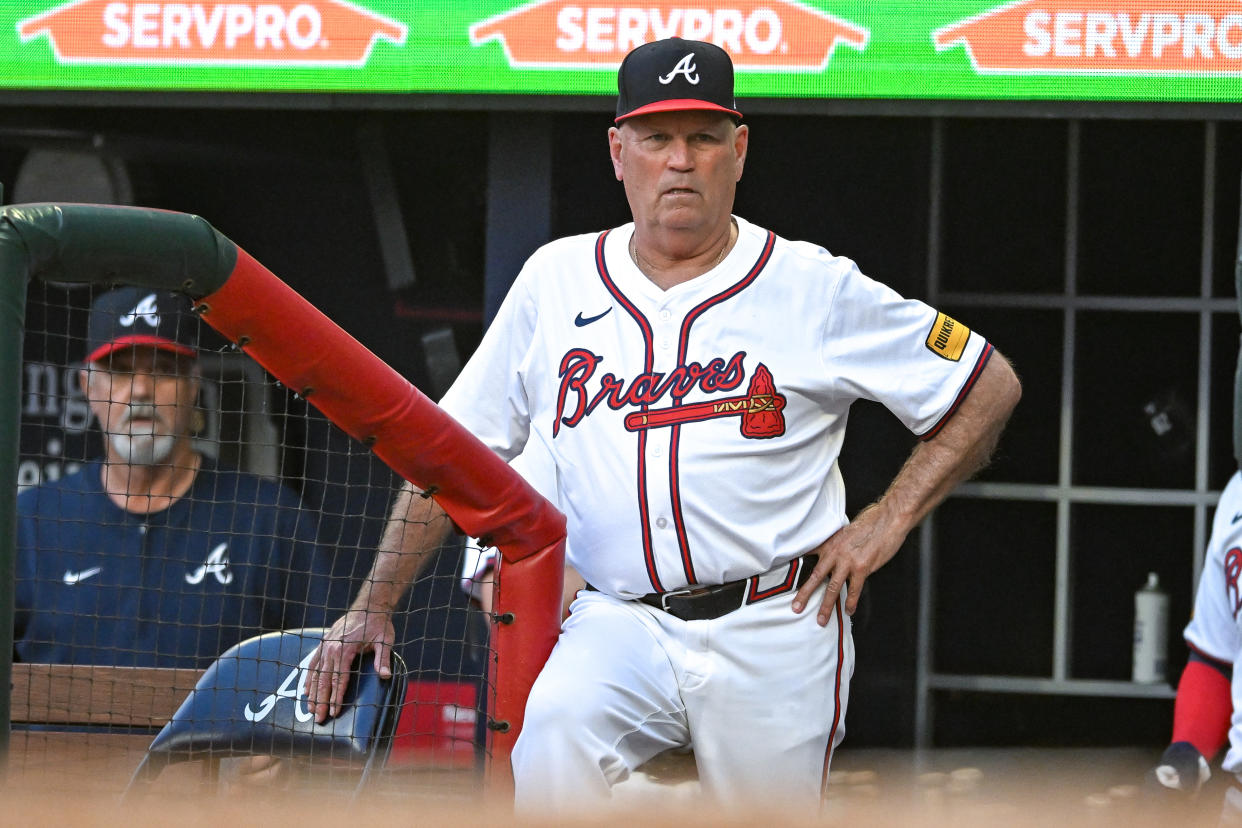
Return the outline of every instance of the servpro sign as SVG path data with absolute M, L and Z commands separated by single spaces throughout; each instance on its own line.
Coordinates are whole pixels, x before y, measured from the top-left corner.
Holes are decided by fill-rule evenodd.
M 739 99 L 858 99 L 1089 100 L 1242 102 L 1242 0 L 712 0 L 111 0 L 0 0 L 0 96 L 6 90 L 88 90 L 369 93 L 468 96 L 566 95 L 607 98 L 615 95 L 615 70 L 629 50 L 645 42 L 672 36 L 717 43 L 734 60 Z
M 398 45 L 405 43 L 407 26 L 342 0 L 278 0 L 258 3 L 220 2 L 123 2 L 119 0 L 76 0 L 49 11 L 18 22 L 17 30 L 23 40 L 47 36 L 58 59 L 68 62 L 124 62 L 208 64 L 290 64 L 357 65 L 365 62 L 375 41 L 381 37 Z
M 651 0 L 643 5 L 585 4 L 577 0 L 540 0 L 470 26 L 471 43 L 478 45 L 494 40 L 503 44 L 508 64 L 517 67 L 564 67 L 617 66 L 631 49 L 649 41 L 671 37 L 713 42 L 730 52 L 737 70 L 821 70 L 827 65 L 837 44 L 844 43 L 860 51 L 866 47 L 870 32 L 862 26 L 788 0 L 735 0 L 706 7 L 675 0 Z
M 938 29 L 932 36 L 938 51 L 964 45 L 977 69 L 987 72 L 1190 74 L 1194 73 L 1235 74 L 1242 72 L 1242 4 L 1235 0 L 1200 0 L 1180 3 L 1167 0 L 1018 0 Z

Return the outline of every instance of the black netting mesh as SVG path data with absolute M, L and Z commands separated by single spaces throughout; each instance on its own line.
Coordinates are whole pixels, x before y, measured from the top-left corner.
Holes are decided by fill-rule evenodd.
M 119 296 L 105 288 L 35 283 L 29 289 L 22 379 L 13 712 L 10 775 L 80 775 L 85 786 L 123 786 L 170 715 L 185 701 L 206 673 L 238 692 L 243 731 L 271 696 L 264 719 L 275 722 L 283 705 L 295 731 L 304 709 L 293 674 L 304 651 L 263 649 L 227 663 L 218 657 L 259 634 L 328 626 L 341 614 L 367 573 L 401 480 L 371 454 L 188 313 L 173 313 L 172 299 L 144 289 Z M 490 570 L 474 543 L 451 532 L 395 615 L 397 653 L 406 669 L 403 698 L 365 702 L 392 705 L 389 739 L 348 743 L 341 733 L 306 727 L 303 735 L 263 733 L 244 746 L 216 720 L 179 722 L 196 739 L 199 730 L 216 735 L 174 755 L 219 758 L 243 752 L 287 756 L 278 773 L 245 774 L 263 760 L 228 759 L 234 781 L 282 785 L 295 775 L 331 772 L 352 784 L 366 767 L 376 779 L 405 774 L 476 785 L 483 760 L 488 667 L 487 624 L 478 600 L 487 600 Z M 176 352 L 193 344 L 197 328 L 195 356 Z

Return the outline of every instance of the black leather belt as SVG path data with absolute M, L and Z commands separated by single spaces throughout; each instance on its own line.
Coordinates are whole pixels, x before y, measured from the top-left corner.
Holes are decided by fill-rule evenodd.
M 741 607 L 745 603 L 751 603 L 801 588 L 809 578 L 818 559 L 816 555 L 809 553 L 794 561 L 797 572 L 791 585 L 785 583 L 760 591 L 756 588 L 759 575 L 715 586 L 686 588 L 644 595 L 636 600 L 666 612 L 684 621 L 715 619 Z M 586 590 L 599 591 L 588 582 Z

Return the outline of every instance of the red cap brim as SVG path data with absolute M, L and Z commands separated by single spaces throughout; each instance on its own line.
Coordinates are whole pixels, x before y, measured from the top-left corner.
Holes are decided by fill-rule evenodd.
M 620 123 L 624 120 L 641 115 L 660 112 L 698 110 L 715 111 L 731 115 L 739 119 L 743 117 L 739 111 L 730 109 L 711 102 L 695 99 L 671 99 L 654 102 L 637 108 L 615 119 L 614 123 Z
M 97 348 L 86 357 L 85 362 L 90 363 L 99 361 L 114 352 L 128 346 L 148 346 L 190 357 L 196 357 L 197 353 L 195 349 L 189 347 L 161 337 L 137 335 L 135 336 L 121 337 Z

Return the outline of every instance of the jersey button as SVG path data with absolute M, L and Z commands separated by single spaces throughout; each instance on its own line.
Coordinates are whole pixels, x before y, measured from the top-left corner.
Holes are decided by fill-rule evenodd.
M 667 519 L 663 517 L 657 518 L 656 524 L 658 528 L 663 529 L 667 527 L 668 523 Z
M 659 316 L 661 320 L 667 320 L 671 319 L 672 315 L 671 310 L 665 309 L 661 310 Z

